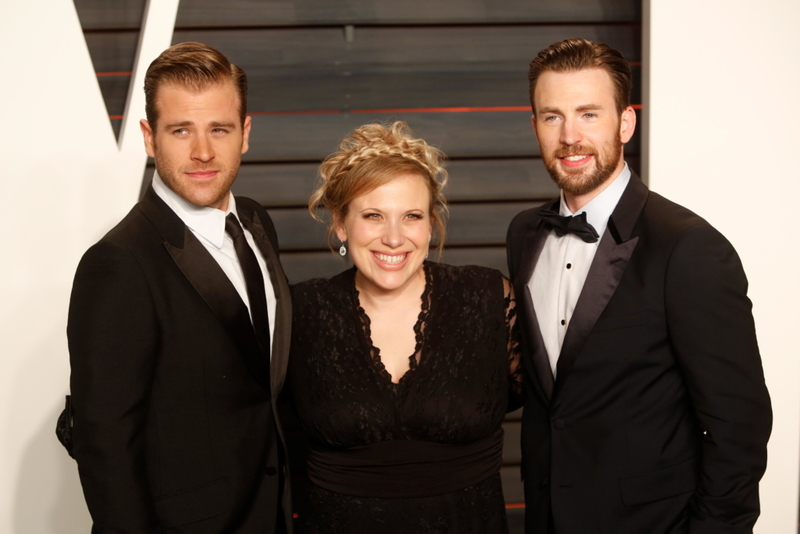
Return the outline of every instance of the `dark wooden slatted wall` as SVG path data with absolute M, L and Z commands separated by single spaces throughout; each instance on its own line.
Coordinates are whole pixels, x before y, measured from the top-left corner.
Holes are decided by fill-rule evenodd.
M 336 0 L 252 1 L 181 0 L 173 42 L 198 40 L 216 47 L 247 72 L 250 80 L 249 111 L 253 118 L 251 143 L 234 192 L 255 198 L 270 210 L 278 229 L 284 266 L 291 282 L 337 273 L 347 265 L 327 249 L 324 229 L 307 215 L 305 204 L 315 182 L 317 165 L 350 130 L 368 122 L 405 119 L 418 135 L 449 154 L 450 183 L 446 192 L 452 207 L 444 261 L 457 264 L 475 263 L 505 270 L 504 238 L 507 224 L 516 213 L 558 193 L 543 168 L 531 126 L 527 92 L 527 65 L 540 49 L 556 41 L 577 36 L 606 42 L 621 50 L 631 62 L 636 79 L 633 102 L 640 105 L 641 9 L 639 0 L 404 0 Z M 115 131 L 123 113 L 145 0 L 108 3 L 101 0 L 75 0 Z M 518 423 L 508 423 L 506 487 L 508 501 L 521 503 L 522 493 L 514 465 L 519 462 Z M 638 133 L 626 149 L 628 161 L 638 172 L 640 144 Z

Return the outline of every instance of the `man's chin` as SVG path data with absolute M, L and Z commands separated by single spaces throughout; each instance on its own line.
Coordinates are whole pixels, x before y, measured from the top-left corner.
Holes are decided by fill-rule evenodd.
M 567 193 L 574 195 L 582 195 L 590 192 L 602 183 L 602 181 L 598 181 L 595 175 L 591 174 L 587 176 L 586 172 L 571 173 L 551 172 L 551 176 L 560 189 Z

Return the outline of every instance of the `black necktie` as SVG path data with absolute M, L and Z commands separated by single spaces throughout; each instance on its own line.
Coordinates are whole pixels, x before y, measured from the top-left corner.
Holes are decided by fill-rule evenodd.
M 551 210 L 543 209 L 538 212 L 538 216 L 555 231 L 556 234 L 559 238 L 568 233 L 572 233 L 581 238 L 584 242 L 591 243 L 597 242 L 600 237 L 593 226 L 587 222 L 586 212 L 583 212 L 576 216 L 563 216 Z
M 266 295 L 263 275 L 255 254 L 249 245 L 240 223 L 234 214 L 230 213 L 226 218 L 225 231 L 231 236 L 238 259 L 244 275 L 254 331 L 258 342 L 266 359 L 269 363 L 270 347 L 270 335 Z M 268 373 L 268 362 L 265 367 Z

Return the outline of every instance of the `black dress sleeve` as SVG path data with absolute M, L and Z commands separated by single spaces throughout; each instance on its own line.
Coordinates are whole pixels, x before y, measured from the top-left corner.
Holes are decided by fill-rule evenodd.
M 523 405 L 524 399 L 522 357 L 519 325 L 517 321 L 516 304 L 513 286 L 508 279 L 503 278 L 504 302 L 506 330 L 508 334 L 507 344 L 508 348 L 509 380 L 509 398 L 507 411 L 514 411 Z

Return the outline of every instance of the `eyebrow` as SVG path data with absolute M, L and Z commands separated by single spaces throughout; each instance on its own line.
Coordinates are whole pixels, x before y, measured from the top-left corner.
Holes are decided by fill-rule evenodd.
M 605 108 L 601 105 L 597 104 L 584 104 L 576 108 L 576 111 L 581 112 L 586 111 L 597 110 L 601 110 Z M 539 109 L 538 114 L 557 113 L 561 112 L 559 108 L 553 107 L 543 107 Z
M 180 121 L 182 122 L 173 123 L 165 125 L 165 128 L 169 129 L 185 127 L 194 125 L 194 121 Z M 223 127 L 230 128 L 234 128 L 237 124 L 233 122 L 223 122 L 213 121 L 208 125 L 213 128 Z
M 194 125 L 192 121 L 183 121 L 181 122 L 173 123 L 164 125 L 166 129 L 169 129 L 183 127 Z

